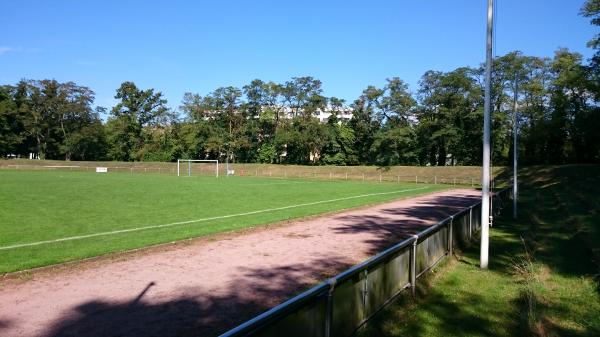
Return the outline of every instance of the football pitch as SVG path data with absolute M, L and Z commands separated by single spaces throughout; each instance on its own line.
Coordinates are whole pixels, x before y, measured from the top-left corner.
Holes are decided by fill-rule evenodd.
M 102 174 L 81 172 L 51 171 L 7 171 L 0 172 L 0 274 L 164 243 L 271 223 L 439 191 L 450 187 L 443 185 L 429 185 L 410 183 L 386 183 L 343 181 L 323 181 L 245 177 L 185 177 L 115 173 Z

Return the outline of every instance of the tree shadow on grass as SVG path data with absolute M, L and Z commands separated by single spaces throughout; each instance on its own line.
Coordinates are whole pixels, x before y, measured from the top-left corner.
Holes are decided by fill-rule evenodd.
M 600 239 L 600 222 L 598 215 L 600 211 L 600 204 L 597 197 L 600 193 L 600 165 L 583 165 L 571 166 L 567 165 L 558 167 L 525 168 L 519 178 L 525 182 L 519 197 L 519 218 L 515 221 L 507 216 L 500 219 L 499 225 L 523 238 L 535 259 L 548 265 L 554 271 L 566 276 L 590 276 L 600 273 L 600 260 L 595 262 L 594 249 L 598 250 Z
M 498 330 L 507 331 L 510 336 L 518 336 L 518 321 L 515 316 L 514 326 L 499 326 L 497 317 L 506 315 L 505 308 L 499 306 L 488 298 L 468 290 L 463 290 L 451 296 L 444 292 L 439 291 L 431 285 L 432 274 L 418 280 L 417 293 L 414 298 L 408 293 L 404 294 L 389 308 L 381 312 L 357 334 L 361 337 L 371 337 L 420 336 L 429 336 L 433 333 L 437 336 L 493 336 L 498 335 Z M 445 281 L 445 287 L 458 287 L 461 280 L 451 279 Z
M 518 220 L 513 220 L 510 216 L 512 209 L 506 209 L 503 216 L 499 217 L 491 230 L 490 247 L 490 272 L 499 276 L 503 282 L 518 282 L 511 275 L 514 271 L 515 263 L 524 257 L 526 248 L 534 257 L 536 262 L 548 266 L 551 273 L 565 276 L 573 280 L 598 274 L 599 270 L 594 268 L 589 247 L 598 247 L 598 234 L 600 227 L 596 217 L 600 209 L 598 199 L 589 200 L 600 194 L 600 166 L 588 167 L 565 167 L 524 170 L 521 181 L 525 182 L 519 199 L 520 211 Z M 361 336 L 422 336 L 430 334 L 449 336 L 478 335 L 482 336 L 497 335 L 517 336 L 540 335 L 565 336 L 600 336 L 597 319 L 595 324 L 592 311 L 573 307 L 579 302 L 586 302 L 591 305 L 594 298 L 580 299 L 533 298 L 533 319 L 529 316 L 532 300 L 528 295 L 526 287 L 511 287 L 516 294 L 494 304 L 494 296 L 478 294 L 468 288 L 458 291 L 452 283 L 452 279 L 468 282 L 469 277 L 481 278 L 478 270 L 479 252 L 478 243 L 458 254 L 461 273 L 444 278 L 445 292 L 439 283 L 433 289 L 425 284 L 417 298 L 417 305 L 410 299 L 393 304 L 389 310 L 385 310 L 368 325 Z M 494 324 L 504 324 L 503 330 L 493 331 Z M 556 320 L 551 322 L 545 313 L 550 313 Z M 506 319 L 494 320 L 495 316 L 503 315 Z M 479 313 L 473 311 L 473 306 L 479 306 Z M 496 290 L 490 287 L 487 291 Z

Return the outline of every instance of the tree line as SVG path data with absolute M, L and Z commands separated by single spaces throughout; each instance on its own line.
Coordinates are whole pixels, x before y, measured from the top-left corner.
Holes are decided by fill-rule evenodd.
M 284 83 L 267 82 L 257 79 L 242 87 L 221 87 L 205 95 L 186 92 L 178 109 L 170 109 L 162 93 L 153 89 L 141 89 L 131 82 L 124 82 L 116 91 L 117 104 L 109 110 L 94 106 L 94 93 L 90 88 L 70 82 L 60 83 L 54 80 L 23 80 L 14 85 L 0 85 L 0 155 L 4 157 L 34 153 L 43 159 L 143 161 L 173 161 L 179 158 L 214 159 L 247 162 L 328 165 L 479 165 L 481 161 L 483 113 L 483 67 L 462 67 L 449 72 L 428 71 L 423 75 L 415 92 L 410 92 L 406 83 L 398 77 L 389 78 L 383 87 L 368 86 L 353 102 L 323 95 L 322 82 L 312 77 L 295 77 Z M 588 44 L 597 51 L 592 60 L 584 61 L 582 55 L 565 49 L 558 49 L 552 58 L 528 56 L 516 51 L 495 58 L 492 79 L 492 156 L 494 164 L 508 164 L 512 155 L 512 116 L 515 99 L 518 115 L 520 158 L 526 164 L 600 163 L 600 113 L 598 103 L 600 99 L 600 40 L 597 36 Z M 581 11 L 597 26 L 600 22 L 600 1 L 590 0 Z M 332 115 L 323 123 L 315 116 L 325 110 Z M 350 120 L 340 119 L 340 114 L 350 109 L 353 114 Z

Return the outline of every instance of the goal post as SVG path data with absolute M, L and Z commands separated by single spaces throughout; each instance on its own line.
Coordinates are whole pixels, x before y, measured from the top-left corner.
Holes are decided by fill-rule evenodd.
M 177 176 L 192 176 L 193 173 L 192 166 L 195 163 L 205 163 L 214 165 L 214 170 L 208 170 L 212 172 L 218 179 L 219 175 L 219 160 L 205 160 L 183 159 L 177 159 Z

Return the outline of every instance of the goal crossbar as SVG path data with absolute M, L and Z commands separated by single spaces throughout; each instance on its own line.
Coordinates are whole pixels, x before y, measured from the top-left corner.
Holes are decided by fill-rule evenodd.
M 181 163 L 183 163 L 187 162 L 187 170 L 188 176 L 191 176 L 191 164 L 195 162 L 204 163 L 214 163 L 216 164 L 215 169 L 215 175 L 218 179 L 219 173 L 219 161 L 217 160 L 204 160 L 184 159 L 178 159 L 177 162 L 177 176 L 181 176 L 180 171 Z

